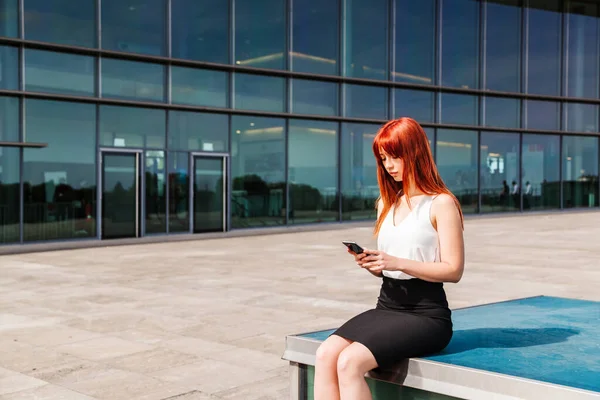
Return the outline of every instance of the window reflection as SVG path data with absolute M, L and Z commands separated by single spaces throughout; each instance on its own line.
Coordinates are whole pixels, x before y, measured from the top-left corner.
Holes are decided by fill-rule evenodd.
M 341 167 L 342 178 L 341 182 L 342 202 L 342 220 L 363 220 L 376 218 L 376 201 L 379 196 L 379 189 L 377 180 L 376 161 L 372 148 L 372 142 L 381 125 L 342 123 L 341 150 Z
M 598 206 L 599 202 L 598 193 L 598 166 L 599 162 L 598 155 L 598 137 L 587 137 L 565 136 L 563 140 L 562 168 L 563 174 L 563 207 L 567 208 L 576 207 L 593 207 Z
M 102 97 L 123 99 L 128 100 L 145 100 L 161 102 L 164 101 L 165 95 L 164 89 L 165 73 L 165 67 L 162 65 L 133 61 L 110 59 L 102 59 Z
M 81 238 L 96 236 L 96 116 L 95 105 L 88 104 L 27 99 L 25 103 L 25 132 L 27 141 L 48 143 L 48 147 L 41 149 L 24 149 L 23 154 L 24 228 L 24 238 L 25 242 L 34 241 Z
M 25 39 L 46 42 L 50 42 L 67 45 L 87 47 L 96 47 L 96 0 L 80 0 L 76 1 L 68 0 L 24 0 Z
M 292 64 L 291 69 L 298 72 L 335 75 L 339 73 L 338 53 L 339 33 L 339 0 L 330 0 L 326 1 L 316 0 L 293 0 L 292 48 L 291 59 Z
M 196 112 L 174 111 L 169 111 L 169 149 L 174 150 L 186 150 L 206 152 L 227 152 L 229 140 L 228 116 L 224 114 L 202 113 Z
M 329 116 L 338 115 L 339 109 L 338 105 L 339 101 L 339 87 L 338 83 L 320 81 L 297 79 L 292 79 L 292 112 L 299 114 L 330 115 Z
M 235 5 L 235 61 L 237 65 L 265 68 L 280 69 L 286 69 L 286 64 L 284 55 L 286 35 L 285 29 L 286 23 L 285 6 L 286 2 L 282 0 L 255 0 L 251 1 L 238 1 Z
M 559 208 L 560 204 L 560 139 L 558 135 L 542 135 L 524 134 L 522 146 L 522 176 L 523 210 L 549 209 Z
M 487 2 L 486 7 L 486 60 L 485 64 L 486 72 L 486 88 L 491 90 L 517 92 L 521 92 L 521 13 L 520 0 L 494 0 Z
M 443 2 L 442 19 L 442 85 L 473 89 L 479 87 L 479 8 L 480 2 L 476 0 L 457 0 Z
M 521 209 L 521 183 L 519 178 L 520 154 L 519 135 L 508 133 L 482 132 L 480 146 L 480 174 L 481 212 L 517 211 Z
M 465 214 L 477 212 L 478 202 L 478 184 L 477 180 L 478 162 L 477 156 L 478 148 L 477 132 L 473 131 L 454 130 L 446 129 L 438 129 L 436 137 L 437 142 L 436 157 L 436 161 L 441 177 L 449 188 L 458 199 Z
M 449 93 L 441 93 L 441 106 L 440 119 L 442 123 L 448 124 L 477 125 L 479 118 L 479 99 L 477 96 Z
M 527 87 L 528 93 L 547 95 L 560 95 L 561 54 L 561 17 L 559 0 L 529 0 L 532 6 L 529 10 L 528 36 L 529 40 L 527 70 L 528 83 Z
M 598 132 L 598 106 L 593 104 L 565 103 L 564 104 L 566 115 L 566 128 L 568 131 L 585 132 Z
M 387 119 L 388 111 L 388 89 L 384 87 L 380 87 L 354 84 L 345 84 L 345 116 L 355 118 Z
M 169 152 L 167 160 L 168 164 L 169 196 L 169 232 L 173 233 L 178 232 L 189 232 L 190 228 L 189 185 L 190 185 L 189 176 L 189 153 L 179 152 Z
M 289 165 L 288 176 L 289 184 L 290 212 L 289 216 L 291 224 L 334 221 L 339 217 L 339 198 L 337 192 L 337 135 L 338 123 L 301 120 L 290 120 L 288 145 L 289 153 Z
M 231 165 L 233 188 L 231 199 L 231 207 L 232 227 L 237 228 L 256 226 L 280 225 L 285 223 L 286 203 L 285 189 L 286 185 L 285 152 L 285 119 L 247 116 L 232 116 Z
M 527 112 L 526 127 L 530 129 L 553 130 L 560 130 L 560 103 L 549 101 L 526 100 L 526 108 Z
M 17 47 L 5 46 L 0 46 L 0 89 L 17 90 L 19 89 L 18 85 L 19 80 L 18 76 L 19 72 L 18 68 L 19 66 L 19 55 Z
M 95 85 L 96 61 L 93 57 L 39 50 L 25 49 L 25 90 L 29 91 L 38 92 L 56 93 L 69 95 L 90 96 L 95 96 Z
M 228 89 L 228 84 L 229 74 L 223 71 L 209 70 L 173 66 L 171 69 L 171 95 L 173 104 L 180 104 L 227 108 L 229 94 Z
M 241 109 L 280 112 L 285 112 L 285 97 L 286 89 L 285 84 L 286 82 L 284 78 L 249 74 L 236 73 L 234 77 L 235 81 L 234 103 L 236 109 Z
M 11 37 L 18 37 L 18 0 L 0 0 L 0 36 Z
M 599 23 L 598 19 L 600 8 L 597 4 L 578 1 L 568 1 L 568 45 L 569 51 L 567 54 L 567 95 L 571 97 L 579 97 L 596 98 L 598 94 L 598 43 Z
M 0 147 L 0 244 L 18 242 L 20 239 L 19 216 L 20 210 L 20 150 L 17 148 L 6 148 Z M 0 141 L 18 141 L 19 135 L 19 98 L 0 97 L 0 114 L 2 117 L 0 120 Z
M 172 54 L 174 58 L 212 62 L 225 64 L 229 62 L 229 2 L 220 0 L 172 0 Z
M 485 126 L 511 128 L 519 128 L 521 124 L 521 100 L 501 97 L 489 97 L 485 97 Z
M 407 89 L 394 89 L 395 113 L 395 118 L 406 117 L 404 116 L 414 119 L 420 123 L 427 122 L 434 122 L 435 118 L 435 93 L 433 92 Z
M 345 13 L 346 17 L 344 30 L 345 34 L 346 60 L 344 75 L 353 77 L 377 79 L 387 79 L 388 63 L 388 28 L 389 10 L 387 1 L 357 0 L 345 0 Z
M 100 126 L 100 142 L 102 146 L 109 147 L 142 147 L 163 149 L 165 144 L 166 114 L 164 110 L 132 107 L 126 107 L 102 105 L 99 110 Z
M 15 97 L 0 97 L 0 141 L 15 142 L 19 142 L 19 117 L 20 115 L 19 111 L 20 105 L 19 98 Z
M 152 150 L 146 151 L 145 158 L 145 211 L 146 215 L 145 226 L 145 230 L 147 234 L 158 233 L 166 233 L 166 190 L 165 151 Z

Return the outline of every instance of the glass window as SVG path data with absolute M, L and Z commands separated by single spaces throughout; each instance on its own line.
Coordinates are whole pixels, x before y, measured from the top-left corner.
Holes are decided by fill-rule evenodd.
M 169 152 L 167 160 L 168 164 L 169 194 L 169 232 L 173 233 L 190 231 L 190 223 L 189 178 L 189 153 L 177 152 Z
M 559 0 L 530 0 L 529 19 L 529 26 L 528 36 L 529 40 L 527 70 L 528 83 L 527 87 L 528 93 L 547 95 L 560 95 L 561 53 L 561 17 Z
M 486 39 L 486 60 L 485 64 L 486 72 L 485 81 L 487 89 L 500 91 L 515 92 L 521 92 L 521 17 L 522 9 L 519 5 L 520 0 L 496 0 L 487 2 Z
M 338 0 L 323 1 L 319 0 L 293 0 L 292 51 L 291 56 L 292 64 L 291 69 L 298 72 L 335 75 L 339 73 L 338 55 L 339 31 L 339 4 Z
M 295 224 L 335 221 L 339 219 L 339 200 L 337 187 L 338 175 L 337 144 L 338 124 L 334 122 L 327 122 L 304 120 L 290 120 L 288 148 L 289 154 L 289 168 L 288 173 L 290 206 L 290 223 Z
M 236 73 L 234 77 L 235 83 L 234 85 L 235 89 L 235 109 L 241 109 L 280 112 L 285 112 L 285 105 L 286 83 L 285 78 L 248 74 Z
M 499 97 L 489 97 L 485 97 L 485 126 L 511 128 L 519 128 L 521 125 L 521 102 L 519 99 L 515 99 Z
M 162 102 L 165 98 L 164 88 L 165 76 L 165 66 L 158 64 L 153 64 L 142 62 L 124 60 L 108 59 L 102 59 L 102 97 L 109 98 L 115 98 L 129 100 L 141 100 Z
M 19 24 L 18 19 L 18 0 L 0 0 L 0 36 L 11 37 L 18 37 L 18 28 Z
M 345 0 L 345 24 L 344 28 L 345 42 L 345 57 L 344 76 L 387 80 L 388 62 L 388 31 L 389 9 L 387 1 L 358 0 Z
M 231 165 L 233 188 L 231 196 L 231 205 L 232 227 L 237 228 L 261 226 L 281 225 L 285 223 L 286 207 L 286 189 L 285 146 L 286 140 L 285 119 L 248 116 L 232 116 Z
M 376 202 L 379 196 L 379 190 L 377 178 L 377 168 L 376 159 L 373 153 L 372 146 L 374 138 L 381 125 L 371 124 L 342 123 L 341 150 L 341 182 L 342 204 L 342 220 L 358 220 L 375 219 L 377 214 L 376 209 Z
M 435 52 L 436 18 L 436 0 L 394 0 L 396 9 L 395 16 L 395 69 L 392 74 L 395 81 L 423 84 L 435 84 Z
M 354 84 L 345 84 L 345 116 L 354 118 L 387 119 L 388 111 L 388 89 L 384 87 L 371 86 Z
M 564 106 L 566 114 L 566 130 L 570 131 L 594 133 L 598 131 L 598 106 L 593 104 L 569 103 L 564 103 Z
M 9 46 L 0 46 L 0 89 L 17 90 L 19 89 L 18 85 L 19 79 L 19 57 L 18 48 Z
M 587 137 L 563 136 L 563 143 L 562 165 L 563 179 L 563 208 L 580 207 L 596 207 L 599 205 L 598 180 L 598 167 L 599 163 L 598 152 L 598 137 Z
M 160 233 L 166 233 L 166 177 L 165 152 L 158 150 L 147 150 L 145 156 L 145 211 L 146 215 L 145 222 L 145 231 L 147 234 Z
M 228 101 L 228 82 L 229 74 L 223 71 L 209 70 L 173 66 L 171 69 L 171 76 L 172 104 L 181 104 L 214 107 L 227 107 Z
M 24 218 L 24 238 L 25 242 L 64 239 L 71 239 L 96 236 L 96 105 L 90 104 L 27 99 L 25 103 L 25 133 L 27 141 L 49 143 L 45 149 L 23 149 Z
M 286 64 L 284 54 L 286 46 L 286 16 L 285 9 L 286 0 L 255 0 L 253 1 L 238 1 L 235 5 L 235 60 L 238 65 L 254 67 L 278 69 L 286 69 Z
M 519 177 L 519 153 L 520 141 L 519 134 L 492 132 L 482 132 L 480 146 L 480 172 L 481 212 L 518 211 L 521 207 L 521 193 Z
M 477 96 L 449 93 L 441 93 L 441 104 L 440 121 L 445 124 L 477 125 L 479 118 L 479 99 Z
M 219 114 L 179 111 L 171 111 L 169 114 L 169 149 L 174 150 L 212 152 L 228 152 L 229 133 L 228 124 L 228 116 L 225 114 Z
M 115 147 L 143 147 L 163 149 L 165 144 L 166 114 L 164 110 L 132 107 L 126 107 L 102 105 L 99 112 L 100 124 L 100 142 L 101 146 Z
M 87 47 L 96 47 L 96 0 L 80 0 L 76 1 L 68 0 L 24 0 L 25 39 L 46 42 L 50 42 L 67 45 Z
M 19 110 L 20 106 L 18 97 L 0 97 L 0 141 L 14 142 L 18 142 L 20 137 L 19 130 L 19 124 L 20 116 Z
M 435 148 L 434 144 L 435 140 L 435 130 L 434 128 L 430 128 L 422 127 L 425 132 L 427 136 L 430 149 L 435 160 Z
M 56 93 L 69 95 L 90 96 L 95 96 L 95 84 L 96 62 L 94 57 L 40 50 L 25 49 L 25 91 Z
M 394 89 L 395 111 L 395 118 L 404 117 L 409 117 L 421 123 L 426 122 L 435 122 L 435 93 L 433 92 L 407 89 Z
M 172 54 L 174 58 L 212 62 L 225 64 L 229 63 L 229 2 L 220 0 L 172 0 Z
M 339 87 L 338 83 L 320 81 L 297 79 L 292 79 L 292 112 L 299 114 L 308 114 L 333 116 L 338 115 L 339 109 L 338 105 L 339 101 Z
M 17 148 L 0 148 L 0 244 L 14 243 L 20 241 L 20 162 L 20 150 Z M 1 107 L 2 100 L 0 98 L 0 111 Z
M 101 14 L 102 20 L 102 48 L 107 50 L 154 55 L 166 55 L 166 2 L 162 0 L 102 0 Z
M 556 102 L 548 101 L 526 100 L 527 117 L 526 126 L 529 129 L 554 130 L 560 130 L 560 103 Z
M 567 96 L 574 97 L 598 98 L 598 42 L 599 24 L 598 20 L 599 12 L 599 4 L 587 3 L 580 1 L 568 1 L 568 33 L 567 35 L 569 51 L 567 53 Z
M 442 85 L 465 88 L 479 88 L 479 1 L 474 0 L 443 1 L 442 20 Z
M 477 180 L 478 172 L 477 141 L 478 143 L 477 132 L 473 131 L 454 130 L 446 129 L 438 129 L 436 137 L 437 142 L 436 157 L 436 163 L 443 181 L 458 199 L 465 214 L 477 212 L 478 204 L 478 184 Z
M 548 209 L 555 209 L 560 207 L 560 139 L 558 135 L 547 135 L 523 134 L 522 153 L 522 174 L 523 196 L 523 210 Z

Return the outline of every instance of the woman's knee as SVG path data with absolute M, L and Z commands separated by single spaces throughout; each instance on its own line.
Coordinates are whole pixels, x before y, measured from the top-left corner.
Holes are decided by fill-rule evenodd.
M 337 360 L 337 372 L 340 377 L 352 377 L 359 376 L 361 377 L 369 371 L 377 367 L 377 363 L 373 355 L 367 348 L 360 344 L 354 345 L 342 351 Z
M 330 365 L 334 367 L 337 365 L 339 354 L 346 348 L 350 345 L 350 342 L 344 339 L 340 338 L 330 337 L 323 342 L 318 348 L 316 354 L 316 363 L 319 365 Z

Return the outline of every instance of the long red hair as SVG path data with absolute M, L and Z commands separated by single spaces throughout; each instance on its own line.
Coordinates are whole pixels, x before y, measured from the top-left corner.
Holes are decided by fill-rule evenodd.
M 393 205 L 395 205 L 403 194 L 405 185 L 415 188 L 428 195 L 448 194 L 452 197 L 459 211 L 462 223 L 463 216 L 459 201 L 451 192 L 444 183 L 436 167 L 426 134 L 420 124 L 411 118 L 404 117 L 387 122 L 380 128 L 373 142 L 373 152 L 377 161 L 377 173 L 380 192 L 379 200 L 383 200 L 383 209 L 377 220 L 375 227 L 375 234 L 378 234 L 383 221 Z M 402 182 L 397 182 L 386 172 L 381 156 L 381 149 L 394 158 L 400 158 L 403 162 Z M 407 202 L 410 208 L 410 198 L 407 193 Z

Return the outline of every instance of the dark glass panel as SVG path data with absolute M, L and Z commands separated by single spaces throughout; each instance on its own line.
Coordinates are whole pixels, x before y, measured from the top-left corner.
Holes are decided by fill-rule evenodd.
M 566 95 L 572 97 L 577 97 L 598 98 L 598 75 L 599 67 L 598 63 L 599 5 L 580 1 L 568 1 L 568 31 L 567 35 L 569 52 L 567 54 L 567 72 L 566 70 L 567 91 Z
M 20 205 L 20 150 L 16 148 L 0 148 L 0 243 L 11 243 L 20 241 L 19 213 Z M 11 97 L 0 97 L 0 141 L 19 141 L 19 99 Z
M 199 157 L 194 157 L 193 181 L 194 215 L 193 230 L 195 233 L 206 232 L 218 232 L 223 231 L 225 207 L 224 202 L 224 161 L 222 157 Z
M 142 178 L 140 174 L 140 160 L 141 154 L 137 153 L 107 152 L 102 152 L 101 178 L 102 182 L 102 216 L 101 235 L 102 239 L 132 238 L 140 236 L 140 220 L 139 216 L 141 203 L 140 184 Z
M 25 39 L 30 40 L 85 47 L 97 47 L 96 34 L 97 29 L 96 22 L 96 0 L 51 0 L 24 0 Z
M 293 0 L 292 48 L 291 59 L 292 64 L 291 69 L 298 72 L 335 75 L 339 73 L 338 53 L 339 31 L 339 0 L 330 0 L 326 1 L 316 0 Z
M 19 89 L 19 53 L 17 47 L 7 46 L 0 46 L 0 89 L 17 90 Z
M 104 58 L 102 61 L 102 97 L 129 100 L 134 100 L 164 102 L 165 98 L 164 81 L 165 83 L 165 66 L 158 64 L 152 64 L 143 62 L 111 59 Z
M 333 116 L 338 115 L 339 109 L 338 105 L 339 101 L 339 87 L 338 83 L 299 79 L 292 79 L 292 112 L 298 114 L 308 114 Z
M 511 92 L 521 92 L 521 44 L 522 36 L 521 21 L 522 9 L 519 5 L 520 0 L 502 0 L 500 1 L 488 1 L 486 7 L 487 18 L 486 25 L 486 59 L 485 63 L 486 73 L 486 89 Z
M 234 77 L 235 81 L 235 96 L 234 103 L 236 109 L 241 109 L 265 111 L 280 112 L 285 112 L 285 106 L 286 83 L 285 78 L 256 75 L 250 74 L 236 73 Z
M 53 93 L 82 96 L 95 96 L 95 88 L 96 61 L 94 57 L 40 50 L 25 49 L 25 91 Z
M 463 210 L 465 214 L 477 212 L 478 204 L 478 184 L 477 180 L 478 172 L 478 159 L 477 155 L 478 147 L 478 143 L 477 132 L 473 131 L 442 129 L 438 129 L 436 137 L 437 144 L 436 155 L 436 161 L 441 177 L 460 202 Z
M 89 104 L 27 99 L 25 105 L 25 141 L 48 143 L 47 148 L 37 149 L 24 149 L 23 169 L 24 201 L 24 238 L 25 242 L 47 240 L 70 239 L 96 236 L 96 106 Z
M 255 226 L 281 225 L 285 223 L 286 204 L 285 185 L 286 180 L 285 155 L 286 132 L 284 119 L 248 116 L 232 116 L 231 163 L 233 190 L 231 197 L 231 206 L 232 224 L 234 228 L 241 228 Z
M 440 121 L 445 124 L 477 125 L 479 120 L 479 99 L 477 96 L 449 93 L 441 93 L 441 104 Z
M 476 0 L 443 1 L 442 20 L 442 85 L 472 89 L 479 87 L 479 8 L 480 2 Z
M 145 158 L 145 211 L 146 215 L 145 230 L 146 234 L 159 233 L 166 233 L 166 177 L 165 152 L 156 150 L 146 151 Z
M 166 2 L 162 0 L 102 0 L 101 8 L 102 26 L 102 49 L 125 52 L 138 53 L 161 56 L 166 54 Z
M 436 0 L 394 0 L 396 9 L 395 16 L 395 69 L 392 74 L 392 79 L 396 81 L 423 84 L 435 84 L 435 45 L 436 23 Z
M 171 69 L 171 95 L 173 104 L 179 104 L 227 108 L 229 94 L 228 87 L 229 74 L 223 71 L 209 70 L 173 66 Z
M 221 0 L 172 0 L 172 57 L 177 58 L 227 64 L 229 61 L 229 2 Z
M 18 0 L 0 0 L 0 36 L 11 37 L 17 37 L 19 24 L 18 19 L 18 8 L 19 10 Z
M 548 101 L 526 100 L 526 104 L 527 116 L 526 127 L 530 129 L 556 130 L 560 130 L 560 103 L 556 102 Z
M 547 95 L 560 95 L 561 53 L 561 17 L 559 0 L 547 0 L 543 2 L 532 4 L 536 8 L 531 8 L 527 11 L 529 16 L 528 33 L 529 42 L 528 51 L 527 74 L 528 80 L 527 89 L 528 93 Z
M 263 68 L 286 69 L 285 55 L 286 27 L 285 0 L 254 0 L 252 1 L 239 1 L 235 3 L 235 61 L 237 65 Z
M 103 105 L 100 108 L 100 145 L 107 147 L 143 147 L 163 149 L 165 144 L 166 114 L 164 110 L 144 108 L 113 106 Z
M 566 115 L 566 130 L 570 131 L 594 133 L 598 132 L 598 106 L 593 104 L 568 103 L 564 103 Z
M 19 110 L 20 106 L 18 97 L 0 97 L 0 141 L 18 142 L 20 137 L 19 130 Z
M 597 207 L 599 204 L 598 187 L 599 183 L 598 170 L 599 161 L 598 150 L 598 137 L 591 137 L 563 136 L 563 143 L 562 165 L 563 177 L 563 208 L 580 207 Z
M 494 132 L 482 132 L 480 146 L 480 174 L 481 212 L 520 211 L 520 196 L 521 191 L 519 178 L 520 152 L 519 134 Z
M 511 128 L 519 128 L 521 125 L 521 100 L 501 97 L 489 97 L 485 97 L 485 126 Z
M 181 152 L 169 152 L 168 155 L 169 202 L 169 232 L 173 233 L 178 232 L 190 232 L 190 206 L 189 189 L 190 185 L 189 166 L 189 154 Z
M 355 118 L 383 119 L 387 119 L 388 113 L 388 89 L 384 87 L 370 86 L 354 84 L 345 84 L 345 116 Z
M 404 117 L 410 117 L 421 123 L 426 122 L 435 122 L 435 92 L 396 88 L 394 90 L 395 102 L 395 118 Z
M 345 36 L 345 58 L 344 75 L 358 78 L 387 79 L 388 75 L 388 31 L 389 9 L 387 1 L 358 0 L 345 0 L 345 24 L 344 28 Z
M 342 129 L 340 163 L 342 177 L 341 182 L 342 204 L 342 220 L 364 220 L 376 218 L 376 201 L 379 196 L 379 189 L 377 179 L 377 164 L 372 149 L 373 140 L 381 125 L 373 124 L 362 124 L 342 123 Z
M 555 209 L 560 207 L 560 137 L 557 135 L 546 135 L 524 134 L 522 148 L 522 175 L 523 197 L 523 208 L 525 211 L 539 209 Z
M 229 148 L 229 139 L 228 116 L 224 114 L 217 114 L 181 111 L 169 111 L 169 132 L 168 141 L 170 150 L 174 150 L 212 152 L 227 152 Z

